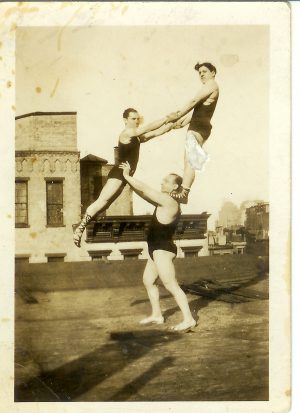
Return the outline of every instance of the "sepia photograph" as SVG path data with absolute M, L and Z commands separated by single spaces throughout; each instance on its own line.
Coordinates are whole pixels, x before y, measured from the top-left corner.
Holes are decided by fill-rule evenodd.
M 227 411 L 232 402 L 241 402 L 242 411 L 288 411 L 290 400 L 289 357 L 289 155 L 283 152 L 289 144 L 289 9 L 285 2 L 248 4 L 224 3 L 118 3 L 86 2 L 28 3 L 15 3 L 0 12 L 7 18 L 19 16 L 10 28 L 14 38 L 14 80 L 5 80 L 6 90 L 15 89 L 8 122 L 13 133 L 8 161 L 14 182 L 11 247 L 11 282 L 6 297 L 10 305 L 12 340 L 10 349 L 14 366 L 11 378 L 13 409 L 26 409 L 32 403 L 45 411 L 80 411 L 99 406 L 105 411 L 152 411 L 151 402 L 164 402 L 163 407 L 181 411 L 178 402 L 194 402 L 189 409 L 196 411 Z M 285 206 L 277 197 L 286 194 Z M 217 402 L 215 409 L 207 402 Z

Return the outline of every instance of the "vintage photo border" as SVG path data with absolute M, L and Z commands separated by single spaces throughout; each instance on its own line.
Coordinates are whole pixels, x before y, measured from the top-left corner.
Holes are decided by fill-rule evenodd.
M 1 411 L 10 412 L 112 412 L 149 412 L 155 410 L 159 412 L 181 412 L 187 409 L 191 412 L 272 412 L 287 411 L 290 403 L 290 349 L 291 345 L 290 328 L 290 140 L 290 9 L 286 2 L 221 2 L 173 2 L 171 8 L 168 2 L 131 2 L 112 3 L 106 2 L 18 3 L 14 2 L 0 4 L 0 54 L 2 58 L 1 79 L 2 83 L 0 105 L 2 139 L 0 140 L 1 166 L 1 211 L 3 225 L 0 246 L 2 269 L 0 297 L 1 326 L 0 345 L 0 401 Z M 270 368 L 269 373 L 270 401 L 244 402 L 137 402 L 107 403 L 100 402 L 94 403 L 73 402 L 69 403 L 14 403 L 14 371 L 13 367 L 14 351 L 14 192 L 13 184 L 14 178 L 15 76 L 15 38 L 16 28 L 22 26 L 60 26 L 62 31 L 66 26 L 131 25 L 268 25 L 270 29 L 270 136 L 269 158 L 270 172 L 270 344 Z

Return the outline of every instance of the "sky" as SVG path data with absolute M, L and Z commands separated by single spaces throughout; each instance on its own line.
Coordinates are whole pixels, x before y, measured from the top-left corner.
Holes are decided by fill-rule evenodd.
M 220 96 L 212 122 L 213 127 L 211 135 L 204 147 L 211 157 L 205 171 L 198 173 L 191 191 L 188 205 L 183 207 L 183 213 L 200 213 L 206 211 L 212 215 L 208 222 L 209 229 L 213 228 L 223 201 L 233 201 L 238 207 L 244 200 L 269 199 L 269 49 L 269 35 L 267 26 L 202 26 L 165 26 L 38 27 L 18 27 L 16 49 L 16 116 L 35 111 L 77 111 L 78 149 L 83 157 L 90 153 L 104 158 L 113 164 L 113 148 L 124 125 L 121 113 L 128 107 L 136 108 L 147 123 L 160 118 L 178 109 L 194 96 L 201 86 L 197 73 L 193 68 L 197 61 L 210 61 L 217 67 L 216 79 L 220 89 Z M 171 132 L 141 146 L 140 159 L 135 177 L 159 190 L 161 179 L 171 171 L 182 175 L 184 148 L 186 128 Z M 134 214 L 152 213 L 153 207 L 134 195 Z

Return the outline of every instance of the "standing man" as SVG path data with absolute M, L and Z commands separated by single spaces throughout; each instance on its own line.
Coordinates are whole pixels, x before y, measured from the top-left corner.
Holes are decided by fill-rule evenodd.
M 129 163 L 127 162 L 120 165 L 123 170 L 123 176 L 136 193 L 144 199 L 156 206 L 149 229 L 147 241 L 150 258 L 148 259 L 143 276 L 143 281 L 148 294 L 152 309 L 152 314 L 139 322 L 142 324 L 147 324 L 151 323 L 162 324 L 164 321 L 159 302 L 159 292 L 158 288 L 155 284 L 156 279 L 159 277 L 168 291 L 172 294 L 182 313 L 184 320 L 173 328 L 177 331 L 188 331 L 196 325 L 196 321 L 192 317 L 187 298 L 185 294 L 178 284 L 175 274 L 174 260 L 176 256 L 177 249 L 172 239 L 175 232 L 180 215 L 180 208 L 178 202 L 170 196 L 170 193 L 176 191 L 180 186 L 182 182 L 182 178 L 175 174 L 170 174 L 165 177 L 161 184 L 161 193 L 155 190 L 131 176 Z
M 183 182 L 180 191 L 174 193 L 171 195 L 185 205 L 188 201 L 188 194 L 195 178 L 195 170 L 201 170 L 208 159 L 208 154 L 201 148 L 210 135 L 212 127 L 210 121 L 215 110 L 219 95 L 219 87 L 215 80 L 216 68 L 211 63 L 205 62 L 195 64 L 195 69 L 199 74 L 200 80 L 203 85 L 195 97 L 179 110 L 175 113 L 171 113 L 168 117 L 168 121 L 175 121 L 181 118 L 193 109 L 193 113 L 185 118 L 177 122 L 178 127 L 182 127 L 190 123 L 186 137 L 185 150 L 184 169 Z

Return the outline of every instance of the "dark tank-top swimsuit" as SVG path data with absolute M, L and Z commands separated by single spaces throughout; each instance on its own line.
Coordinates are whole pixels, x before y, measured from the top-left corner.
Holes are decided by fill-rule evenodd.
M 200 102 L 195 106 L 189 126 L 188 130 L 194 131 L 200 133 L 202 137 L 206 140 L 210 135 L 212 127 L 210 121 L 214 113 L 218 98 L 217 97 L 215 101 L 208 105 L 204 105 L 203 102 Z
M 131 168 L 130 175 L 132 176 L 136 169 L 139 158 L 140 141 L 138 137 L 135 136 L 131 138 L 130 143 L 126 144 L 119 142 L 118 145 L 118 164 L 114 166 L 108 174 L 108 178 L 114 178 L 122 180 L 125 184 L 125 180 L 123 176 L 123 170 L 117 166 L 123 162 L 128 162 Z
M 158 208 L 156 207 L 153 214 L 151 222 L 149 228 L 147 237 L 148 249 L 150 257 L 153 259 L 153 250 L 164 250 L 172 252 L 176 255 L 177 253 L 177 248 L 172 239 L 175 233 L 180 216 L 180 209 L 175 219 L 172 223 L 167 224 L 163 224 L 158 221 L 156 213 Z

